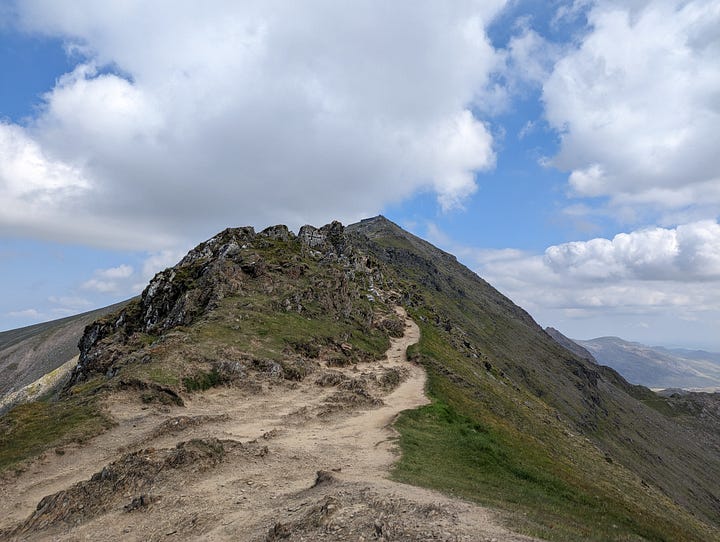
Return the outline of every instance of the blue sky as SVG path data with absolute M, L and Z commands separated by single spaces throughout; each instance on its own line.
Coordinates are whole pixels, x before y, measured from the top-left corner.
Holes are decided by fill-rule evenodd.
M 367 2 L 347 8 L 322 0 L 303 3 L 210 1 L 199 5 L 158 0 L 149 6 L 133 1 L 101 5 L 89 0 L 24 0 L 0 5 L 0 211 L 0 329 L 10 329 L 103 306 L 139 293 L 155 272 L 178 261 L 186 250 L 229 225 L 323 224 L 337 218 L 346 223 L 381 213 L 453 254 L 545 324 L 576 338 L 612 335 L 653 344 L 720 349 L 720 147 L 715 130 L 720 123 L 720 0 L 552 1 Z

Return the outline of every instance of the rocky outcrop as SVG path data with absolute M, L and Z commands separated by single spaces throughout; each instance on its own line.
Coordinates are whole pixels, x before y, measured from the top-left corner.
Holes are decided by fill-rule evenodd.
M 68 387 L 87 378 L 90 373 L 114 375 L 113 368 L 120 359 L 127 361 L 129 353 L 148 341 L 180 326 L 188 326 L 217 307 L 224 298 L 252 293 L 278 296 L 276 310 L 302 312 L 307 304 L 320 304 L 326 311 L 347 318 L 353 310 L 355 297 L 373 300 L 382 296 L 375 284 L 383 282 L 380 271 L 364 256 L 354 251 L 340 222 L 335 221 L 320 228 L 307 225 L 302 227 L 297 237 L 284 225 L 271 226 L 258 233 L 251 227 L 229 228 L 191 250 L 178 264 L 155 275 L 138 300 L 132 302 L 119 312 L 97 321 L 86 328 L 79 345 L 80 357 Z M 326 272 L 302 282 L 310 284 L 299 287 L 297 281 L 306 275 L 311 261 L 326 266 Z M 355 293 L 359 283 L 365 283 L 365 293 Z M 282 296 L 280 284 L 293 283 Z
M 291 231 L 284 225 L 277 225 L 275 226 L 271 226 L 263 230 L 258 234 L 259 236 L 282 241 L 290 241 L 296 238 L 295 234 Z
M 331 253 L 338 257 L 345 255 L 348 247 L 347 240 L 344 234 L 344 227 L 338 220 L 333 222 L 318 229 L 312 226 L 308 225 L 301 227 L 298 237 L 302 243 L 313 249 L 326 253 Z

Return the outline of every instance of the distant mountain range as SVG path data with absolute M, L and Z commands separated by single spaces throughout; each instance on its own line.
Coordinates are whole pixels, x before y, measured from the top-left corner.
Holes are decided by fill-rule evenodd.
M 552 328 L 545 330 L 559 342 L 582 357 L 586 357 L 582 352 L 590 353 L 599 364 L 608 366 L 616 370 L 631 383 L 638 384 L 653 388 L 680 388 L 684 389 L 711 388 L 720 388 L 720 354 L 701 350 L 673 349 L 643 345 L 639 343 L 626 341 L 617 337 L 602 337 L 589 340 L 573 340 L 576 346 L 582 350 L 574 349 L 562 340 L 568 339 Z

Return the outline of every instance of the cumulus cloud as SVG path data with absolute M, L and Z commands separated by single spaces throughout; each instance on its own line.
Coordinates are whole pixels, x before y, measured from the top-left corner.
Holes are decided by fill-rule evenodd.
M 549 77 L 555 64 L 563 54 L 565 47 L 551 41 L 547 39 L 531 28 L 527 19 L 520 19 L 519 24 L 520 32 L 511 38 L 506 49 L 501 53 L 504 58 L 505 65 L 503 72 L 503 76 L 508 79 L 511 87 L 515 88 L 525 85 L 542 85 Z
M 12 311 L 8 313 L 8 316 L 19 318 L 35 320 L 41 317 L 41 313 L 37 309 L 31 308 L 30 309 L 26 309 L 18 311 Z
M 87 293 L 95 295 L 102 294 L 111 294 L 115 296 L 130 296 L 139 294 L 147 285 L 150 279 L 157 273 L 177 263 L 187 253 L 188 247 L 179 249 L 166 249 L 146 254 L 140 261 L 138 268 L 128 264 L 122 264 L 104 269 L 96 269 L 90 278 L 80 283 L 80 289 Z M 69 300 L 76 299 L 83 302 L 88 303 L 84 298 L 51 298 L 50 301 L 65 300 L 63 304 L 70 307 L 74 306 Z
M 151 3 L 125 2 L 105 6 L 89 0 L 68 1 L 28 0 L 15 3 L 18 24 L 27 31 L 62 37 L 81 62 L 45 94 L 38 114 L 23 127 L 5 124 L 0 162 L 18 163 L 4 151 L 11 137 L 33 150 L 54 182 L 41 193 L 11 188 L 19 183 L 7 164 L 0 172 L 6 206 L 24 205 L 25 213 L 2 213 L 4 229 L 31 228 L 19 215 L 35 215 L 31 231 L 42 236 L 87 241 L 94 231 L 99 243 L 152 250 L 170 247 L 184 238 L 207 235 L 226 225 L 321 222 L 338 217 L 347 221 L 378 212 L 383 206 L 422 190 L 434 190 L 443 210 L 458 208 L 476 189 L 475 173 L 495 167 L 493 139 L 487 124 L 472 112 L 493 92 L 490 75 L 500 59 L 484 31 L 506 2 L 372 2 L 349 7 L 322 0 L 297 5 L 291 2 L 213 2 L 201 5 L 163 1 Z
M 118 265 L 120 266 L 104 269 L 96 270 L 92 278 L 84 282 L 81 286 L 82 289 L 102 293 L 125 293 L 129 288 L 129 281 L 127 280 L 133 276 L 134 270 L 132 266 L 125 264 Z
M 677 345 L 720 351 L 720 339 L 717 334 L 720 324 L 720 225 L 717 221 L 703 220 L 668 228 L 646 228 L 619 234 L 612 238 L 599 238 L 550 246 L 542 253 L 513 249 L 484 249 L 456 243 L 434 223 L 426 223 L 418 232 L 452 253 L 492 285 L 529 312 L 543 326 L 554 326 L 572 338 L 589 338 L 607 335 L 614 335 L 651 344 Z
M 132 275 L 134 271 L 132 266 L 126 264 L 122 264 L 119 266 L 98 271 L 97 274 L 100 277 L 112 280 L 113 279 L 121 279 L 126 278 Z
M 99 178 L 88 172 L 88 162 L 93 159 L 78 152 L 73 156 L 63 155 L 61 148 L 42 144 L 30 129 L 0 121 L 0 230 L 3 234 L 33 236 L 56 240 L 81 240 L 89 244 L 127 248 L 141 246 L 154 247 L 172 244 L 174 237 L 173 233 L 160 231 L 152 227 L 152 216 L 125 216 L 121 213 L 105 212 L 95 196 L 103 190 Z M 59 138 L 66 145 L 72 144 L 72 140 Z
M 48 156 L 37 142 L 27 135 L 24 129 L 15 125 L 0 123 L 0 192 L 0 220 L 3 225 L 22 224 L 28 225 L 39 218 L 41 207 L 48 213 L 55 213 L 64 206 L 71 208 L 74 204 L 90 187 L 90 183 L 83 174 L 80 168 Z
M 612 240 L 600 238 L 582 242 L 572 242 L 550 247 L 545 252 L 544 262 L 555 272 L 593 280 L 614 281 L 618 279 L 695 281 L 709 279 L 720 280 L 720 225 L 713 221 L 703 221 L 679 226 L 674 229 L 652 228 L 616 235 Z
M 597 238 L 581 242 L 572 242 L 548 247 L 543 254 L 534 254 L 516 250 L 464 251 L 466 260 L 474 261 L 478 273 L 547 325 L 563 320 L 569 321 L 594 317 L 596 328 L 611 327 L 617 315 L 646 315 L 676 321 L 703 321 L 704 329 L 712 329 L 720 317 L 720 225 L 715 221 L 701 221 L 682 225 L 672 229 L 650 228 L 619 234 L 611 239 Z M 596 336 L 603 333 L 588 331 L 584 336 Z
M 628 214 L 628 209 L 646 207 L 658 210 L 677 209 L 693 205 L 703 207 L 707 216 L 716 216 L 720 208 L 720 155 L 717 151 L 716 129 L 720 122 L 720 32 L 720 10 L 715 0 L 645 0 L 631 3 L 606 0 L 594 2 L 588 10 L 587 2 L 576 3 L 575 10 L 586 10 L 589 30 L 576 48 L 567 52 L 556 64 L 543 86 L 546 119 L 561 133 L 561 150 L 553 160 L 554 165 L 570 172 L 569 182 L 572 195 L 580 197 L 608 197 L 612 207 Z

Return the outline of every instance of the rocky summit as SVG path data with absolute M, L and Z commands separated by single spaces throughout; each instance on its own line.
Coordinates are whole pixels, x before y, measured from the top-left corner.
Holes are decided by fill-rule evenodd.
M 629 384 L 619 374 L 545 332 L 521 308 L 446 253 L 380 216 L 345 227 L 337 221 L 322 227 L 305 226 L 296 234 L 280 224 L 257 232 L 251 227 L 230 228 L 194 248 L 176 265 L 156 275 L 140 295 L 88 324 L 79 340 L 78 363 L 45 396 L 16 404 L 0 418 L 0 538 L 15 540 L 442 540 L 446 541 L 613 540 L 720 540 L 720 403 L 716 394 L 659 396 L 646 388 Z

